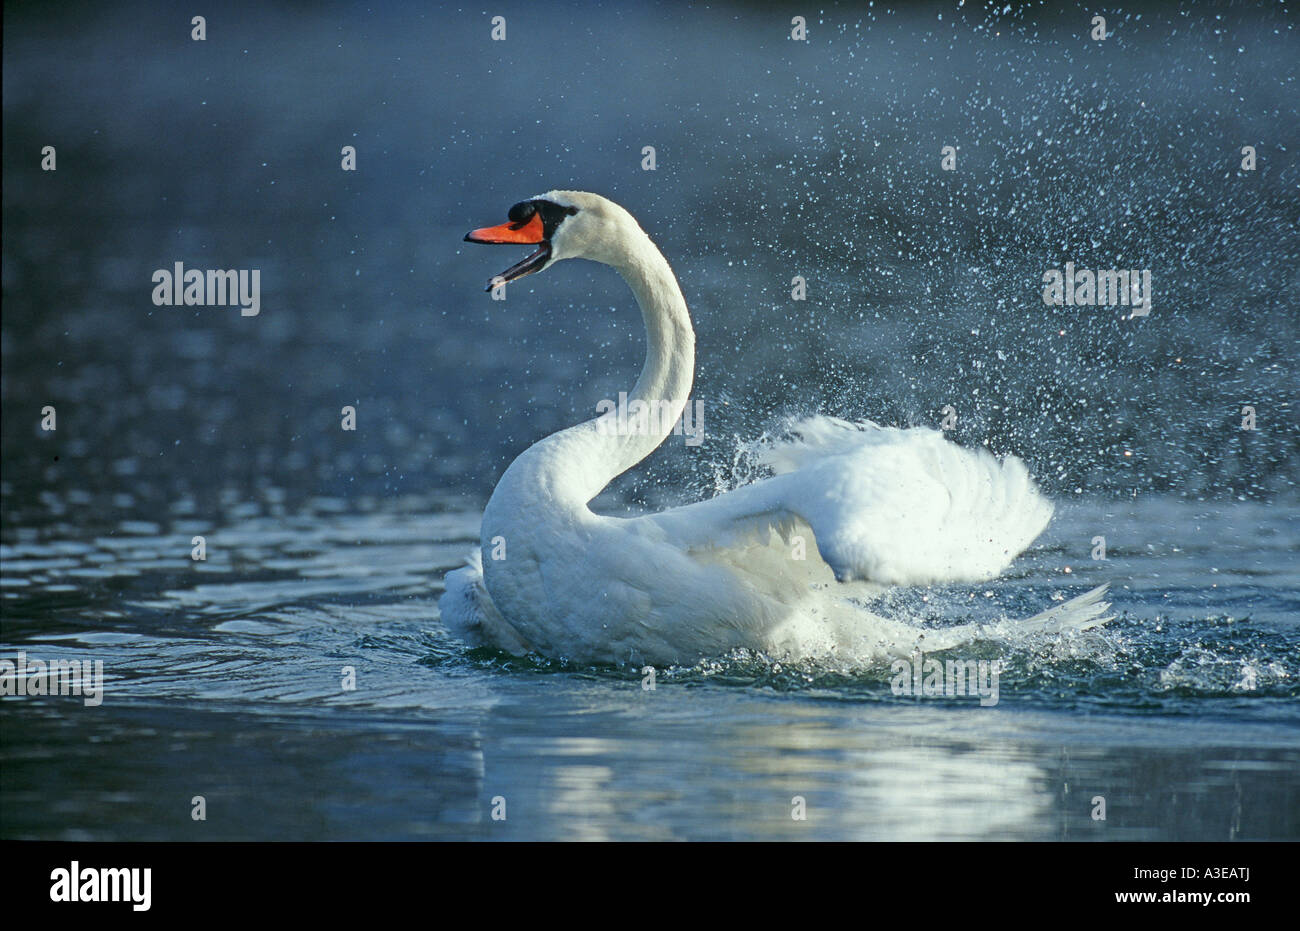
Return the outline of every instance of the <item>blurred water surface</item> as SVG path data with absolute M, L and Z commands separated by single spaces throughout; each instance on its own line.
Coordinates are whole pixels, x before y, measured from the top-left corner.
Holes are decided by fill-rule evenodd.
M 492 43 L 488 13 L 451 7 L 211 6 L 206 42 L 191 42 L 189 17 L 150 8 L 5 4 L 0 446 L 0 655 L 103 660 L 106 699 L 12 698 L 1 700 L 0 835 L 42 838 L 766 838 L 1247 839 L 1300 837 L 1300 630 L 1296 261 L 1300 251 L 1294 15 L 1282 5 L 1207 11 L 1139 5 L 1110 16 L 1111 40 L 1089 41 L 1090 9 L 827 6 L 793 44 L 786 11 L 768 6 L 503 4 L 508 40 Z M 844 675 L 739 657 L 663 673 L 650 693 L 634 670 L 578 668 L 464 650 L 440 628 L 436 604 L 443 576 L 475 543 L 481 504 L 514 454 L 631 386 L 643 351 L 639 319 L 616 275 L 587 263 L 566 263 L 490 301 L 481 285 L 518 256 L 463 244 L 465 229 L 499 221 L 514 201 L 556 186 L 598 190 L 630 207 L 676 268 L 696 320 L 707 442 L 669 445 L 600 500 L 607 511 L 692 501 L 737 481 L 737 446 L 787 415 L 819 411 L 895 424 L 937 424 L 945 404 L 957 409 L 956 441 L 1021 454 L 1062 508 L 1046 536 L 997 583 L 890 594 L 881 607 L 937 624 L 1025 615 L 1107 580 L 1121 617 L 1103 632 L 1063 643 L 1006 642 L 985 648 L 1008 662 L 998 706 L 894 697 L 884 669 Z M 1044 307 L 1040 275 L 1068 260 L 1083 268 L 1151 268 L 1156 294 L 1151 317 L 1126 321 L 1119 309 Z M 153 307 L 151 273 L 179 261 L 191 268 L 260 268 L 263 310 Z M 356 145 L 359 171 L 339 171 L 341 146 Z M 939 171 L 940 148 L 958 147 L 958 171 Z M 1239 171 L 1244 144 L 1258 147 L 1258 171 Z M 39 171 L 43 145 L 57 147 L 58 172 Z M 808 279 L 808 301 L 788 300 L 793 275 Z M 338 429 L 343 405 L 357 407 L 358 431 Z M 193 795 L 208 798 L 208 821 L 189 819 Z M 42 406 L 57 408 L 58 431 L 40 430 Z M 808 821 L 790 819 L 792 796 L 808 799 Z M 190 560 L 193 535 L 207 537 L 207 561 Z M 1108 820 L 1092 821 L 1093 795 L 1108 798 Z M 1257 409 L 1258 430 L 1241 430 L 1242 406 Z M 657 171 L 641 171 L 644 145 L 656 146 Z M 1095 535 L 1107 537 L 1107 561 L 1090 559 Z M 488 815 L 496 795 L 508 799 L 506 822 Z M 356 669 L 356 691 L 340 689 L 343 666 Z

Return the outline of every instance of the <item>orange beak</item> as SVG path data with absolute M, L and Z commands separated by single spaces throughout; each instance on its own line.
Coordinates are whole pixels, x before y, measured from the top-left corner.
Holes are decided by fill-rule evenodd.
M 534 213 L 529 219 L 521 223 L 509 222 L 498 226 L 476 229 L 466 234 L 465 241 L 490 244 L 538 244 L 543 242 L 544 236 L 543 222 L 540 213 Z
M 515 280 L 543 269 L 551 259 L 551 246 L 545 237 L 545 230 L 541 213 L 534 211 L 527 219 L 519 222 L 511 221 L 501 225 L 473 230 L 465 236 L 465 241 L 489 244 L 520 244 L 539 245 L 538 249 L 526 258 L 512 266 L 490 281 L 485 290 L 490 291 L 503 283 Z

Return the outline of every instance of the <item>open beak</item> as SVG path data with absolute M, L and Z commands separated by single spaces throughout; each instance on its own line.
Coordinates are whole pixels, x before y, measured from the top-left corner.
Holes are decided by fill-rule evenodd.
M 544 237 L 542 217 L 535 212 L 529 219 L 521 223 L 510 222 L 497 226 L 477 229 L 466 234 L 465 241 L 489 244 L 527 244 L 540 246 L 536 251 L 492 279 L 485 290 L 490 291 L 499 283 L 512 281 L 542 269 L 551 258 L 551 247 Z

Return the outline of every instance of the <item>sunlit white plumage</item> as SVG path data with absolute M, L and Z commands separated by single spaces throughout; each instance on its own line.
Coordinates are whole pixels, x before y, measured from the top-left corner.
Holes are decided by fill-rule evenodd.
M 464 568 L 449 573 L 440 606 L 444 623 L 469 641 L 578 661 L 666 665 L 691 662 L 743 648 L 785 659 L 836 657 L 856 662 L 954 646 L 984 632 L 974 624 L 929 631 L 869 613 L 859 602 L 888 586 L 983 580 L 999 574 L 1044 528 L 1053 512 L 1018 459 L 959 448 L 931 429 L 895 429 L 816 416 L 791 425 L 786 438 L 765 448 L 761 460 L 775 474 L 705 501 L 633 518 L 598 515 L 588 505 L 610 481 L 654 451 L 687 401 L 693 378 L 694 337 L 684 298 L 668 263 L 627 211 L 597 194 L 554 191 L 511 209 L 512 223 L 470 235 L 476 241 L 541 243 L 540 251 L 504 274 L 513 279 L 565 258 L 587 258 L 615 267 L 630 286 L 642 311 L 648 338 L 646 363 L 629 399 L 666 403 L 673 416 L 652 432 L 612 434 L 596 418 L 559 432 L 526 449 L 503 475 L 484 513 L 481 548 Z M 1055 632 L 1103 623 L 1102 589 L 1098 589 L 1017 625 L 1017 631 Z

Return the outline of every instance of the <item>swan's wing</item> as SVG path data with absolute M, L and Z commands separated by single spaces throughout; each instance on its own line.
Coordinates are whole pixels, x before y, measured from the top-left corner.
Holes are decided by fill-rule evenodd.
M 985 450 L 968 450 L 949 443 L 938 430 L 896 429 L 817 416 L 792 426 L 793 439 L 772 446 L 762 460 L 779 474 L 703 502 L 637 518 L 686 550 L 725 548 L 777 531 L 790 542 L 801 524 L 811 528 L 818 552 L 840 581 L 862 580 L 883 584 L 911 585 L 986 579 L 999 573 L 1046 527 L 1053 506 L 1038 493 L 1022 462 L 1013 456 L 1000 462 Z

